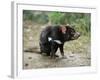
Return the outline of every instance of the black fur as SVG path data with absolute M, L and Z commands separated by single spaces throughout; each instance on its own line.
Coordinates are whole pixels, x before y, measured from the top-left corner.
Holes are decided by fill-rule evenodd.
M 46 56 L 51 56 L 51 58 L 55 58 L 56 56 L 55 55 L 57 54 L 55 54 L 58 48 L 59 48 L 62 56 L 64 56 L 64 52 L 63 47 L 65 42 L 68 41 L 77 39 L 80 35 L 80 33 L 77 33 L 74 29 L 69 26 L 63 26 L 67 29 L 66 30 L 64 34 L 61 30 L 63 28 L 60 26 L 49 26 L 44 29 L 43 30 L 40 35 L 40 40 L 39 45 L 40 43 L 40 49 L 41 53 L 45 53 L 48 55 Z M 54 41 L 57 40 L 61 42 L 61 44 L 59 44 L 56 42 Z M 53 39 L 50 41 L 48 39 L 49 37 Z

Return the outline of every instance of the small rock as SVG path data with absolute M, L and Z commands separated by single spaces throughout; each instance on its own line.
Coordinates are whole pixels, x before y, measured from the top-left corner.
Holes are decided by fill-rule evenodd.
M 29 64 L 27 63 L 25 64 L 26 68 Z
M 75 55 L 74 54 L 70 54 L 69 57 L 74 57 Z
M 28 59 L 32 59 L 32 57 L 28 57 Z

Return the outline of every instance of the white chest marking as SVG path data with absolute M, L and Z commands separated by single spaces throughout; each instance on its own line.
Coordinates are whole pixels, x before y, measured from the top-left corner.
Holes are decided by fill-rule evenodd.
M 62 44 L 63 43 L 59 40 L 54 40 L 50 37 L 48 37 L 48 40 L 49 42 L 53 40 L 55 42 L 58 44 Z

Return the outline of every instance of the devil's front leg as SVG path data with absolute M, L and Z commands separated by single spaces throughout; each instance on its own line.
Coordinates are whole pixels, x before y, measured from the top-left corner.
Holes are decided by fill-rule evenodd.
M 62 55 L 62 58 L 64 59 L 68 58 L 64 55 L 64 51 L 63 48 L 64 44 L 60 44 L 59 46 L 61 55 Z
M 55 59 L 56 55 L 56 50 L 57 52 L 58 47 L 57 43 L 53 42 L 52 41 L 51 48 L 51 58 L 54 59 Z

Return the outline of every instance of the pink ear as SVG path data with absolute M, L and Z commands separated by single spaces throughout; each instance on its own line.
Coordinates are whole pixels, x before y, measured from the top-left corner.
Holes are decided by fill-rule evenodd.
M 62 26 L 61 29 L 62 33 L 64 33 L 65 34 L 67 30 L 65 26 Z

